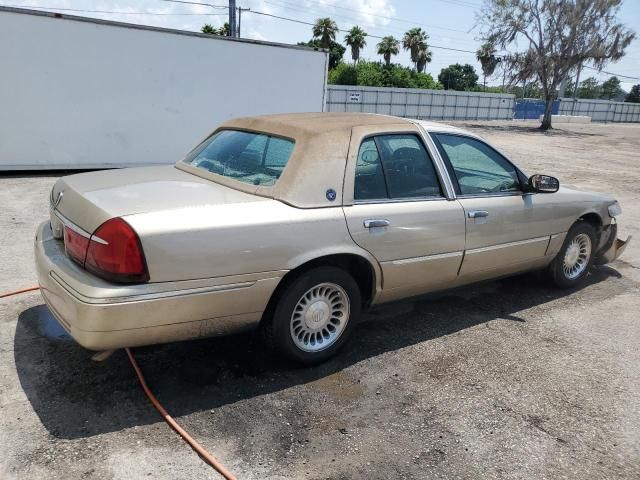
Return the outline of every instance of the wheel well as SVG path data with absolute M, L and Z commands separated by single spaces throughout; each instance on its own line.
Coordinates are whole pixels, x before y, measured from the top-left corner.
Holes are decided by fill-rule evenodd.
M 582 221 L 587 223 L 594 227 L 596 234 L 596 249 L 599 244 L 602 232 L 603 223 L 601 218 L 598 214 L 594 213 L 588 213 L 581 216 L 577 221 Z
M 577 220 L 580 220 L 586 222 L 590 224 L 598 231 L 601 229 L 602 225 L 602 220 L 598 214 L 594 213 L 588 213 L 583 215 Z
M 263 318 L 269 316 L 273 311 L 278 297 L 285 288 L 301 274 L 311 269 L 321 266 L 333 266 L 341 268 L 348 272 L 356 282 L 360 289 L 362 298 L 363 306 L 367 306 L 371 302 L 375 288 L 375 273 L 373 268 L 369 261 L 359 255 L 351 254 L 335 254 L 314 259 L 303 264 L 291 270 L 282 278 L 271 297 L 264 312 Z

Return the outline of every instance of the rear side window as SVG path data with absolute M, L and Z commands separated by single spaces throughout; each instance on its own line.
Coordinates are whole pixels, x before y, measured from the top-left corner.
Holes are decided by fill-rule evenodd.
M 395 134 L 391 135 L 381 135 L 364 140 L 360 148 L 357 161 L 354 188 L 354 200 L 391 199 L 403 199 L 442 196 L 441 187 L 433 163 L 423 144 L 416 135 L 408 134 Z
M 294 147 L 294 142 L 290 140 L 265 134 L 233 130 L 220 130 L 214 134 L 189 155 L 185 162 L 201 169 L 246 183 L 263 186 L 271 186 L 277 181 L 286 166 Z
M 388 198 L 388 194 L 380 157 L 374 140 L 371 137 L 362 143 L 358 154 L 356 165 L 356 172 L 354 190 L 354 199 L 359 200 L 384 199 Z

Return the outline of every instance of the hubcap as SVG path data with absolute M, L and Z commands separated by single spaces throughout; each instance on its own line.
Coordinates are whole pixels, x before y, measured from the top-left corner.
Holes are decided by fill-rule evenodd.
M 321 283 L 308 290 L 297 303 L 291 316 L 290 329 L 291 336 L 297 347 L 306 352 L 316 352 L 326 349 L 335 343 L 341 335 L 349 320 L 350 308 L 349 299 L 343 288 L 336 284 L 330 283 Z
M 578 277 L 585 271 L 590 259 L 592 247 L 590 238 L 586 233 L 582 233 L 574 237 L 566 250 L 563 262 L 563 272 L 566 277 L 567 278 L 572 280 Z

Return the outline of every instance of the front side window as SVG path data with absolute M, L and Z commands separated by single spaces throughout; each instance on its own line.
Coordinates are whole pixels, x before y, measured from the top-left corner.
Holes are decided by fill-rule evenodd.
M 354 200 L 389 199 L 401 199 L 442 196 L 440 185 L 433 163 L 423 144 L 415 134 L 393 134 L 383 135 L 365 139 L 361 145 L 356 163 L 356 169 L 354 189 Z
M 185 163 L 207 171 L 246 183 L 262 186 L 269 186 L 274 185 L 286 166 L 294 147 L 294 141 L 266 134 L 232 130 L 220 130 L 208 139 L 186 158 Z
M 443 155 L 448 158 L 453 175 L 459 186 L 459 193 L 463 195 L 476 195 L 486 193 L 516 192 L 522 190 L 515 167 L 511 163 L 490 147 L 481 141 L 468 137 L 446 134 L 434 134 L 438 147 Z

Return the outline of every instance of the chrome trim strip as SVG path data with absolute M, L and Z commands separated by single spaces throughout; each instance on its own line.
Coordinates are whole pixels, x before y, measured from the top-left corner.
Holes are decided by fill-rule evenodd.
M 426 261 L 436 260 L 449 258 L 462 257 L 463 253 L 462 251 L 453 252 L 426 256 L 408 258 L 396 260 L 389 262 L 382 262 L 385 263 L 390 263 L 394 265 L 401 265 L 414 263 Z
M 439 196 L 437 197 L 415 197 L 405 198 L 383 199 L 354 200 L 353 204 L 356 205 L 379 204 L 388 203 L 406 203 L 411 202 L 434 201 L 447 201 L 447 198 Z
M 80 301 L 90 304 L 106 304 L 129 303 L 146 300 L 167 298 L 191 295 L 220 292 L 248 288 L 256 284 L 259 280 L 206 287 L 189 288 L 180 290 L 174 290 L 162 292 L 123 296 L 100 298 L 88 297 L 80 293 L 64 281 L 55 271 L 50 271 L 50 277 L 70 294 L 77 298 Z
M 461 200 L 467 198 L 489 198 L 494 197 L 517 196 L 522 196 L 526 194 L 521 191 L 515 191 L 513 192 L 494 192 L 496 193 L 488 192 L 484 192 L 480 194 L 467 194 L 456 197 Z
M 92 241 L 95 241 L 99 243 L 104 245 L 108 245 L 109 243 L 103 239 L 95 235 L 92 235 L 91 238 Z
M 441 181 L 445 188 L 445 193 L 448 200 L 456 200 L 456 194 L 452 182 L 443 160 L 430 135 L 420 122 L 416 120 L 410 120 L 413 124 L 417 126 L 421 134 L 423 141 L 427 146 L 436 168 L 437 173 Z
M 91 234 L 85 231 L 76 225 L 59 212 L 58 210 L 54 209 L 53 212 L 56 216 L 63 224 L 75 232 L 88 239 L 91 237 Z
M 477 248 L 476 249 L 466 250 L 466 255 L 470 254 L 481 253 L 494 250 L 532 243 L 540 242 L 549 240 L 549 236 L 543 236 L 530 239 L 512 242 L 505 243 L 496 245 Z

